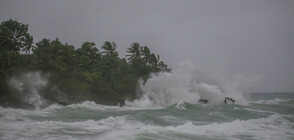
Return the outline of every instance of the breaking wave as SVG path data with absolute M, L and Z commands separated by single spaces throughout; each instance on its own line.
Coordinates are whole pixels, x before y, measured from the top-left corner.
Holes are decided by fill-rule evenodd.
M 203 106 L 184 103 L 180 103 L 174 106 L 163 109 L 151 110 L 128 110 L 122 107 L 110 107 L 98 105 L 92 102 L 83 102 L 85 103 L 65 106 L 52 106 L 42 110 L 29 110 L 6 108 L 0 108 L 0 125 L 1 139 L 16 139 L 20 138 L 29 139 L 116 139 L 120 140 L 131 139 L 218 139 L 234 139 L 238 140 L 245 139 L 293 139 L 294 133 L 291 131 L 294 126 L 293 121 L 293 115 L 284 115 L 270 112 L 270 113 L 259 112 L 259 110 L 248 110 L 246 117 L 235 112 L 238 111 L 244 112 L 242 106 L 232 105 L 237 106 L 238 110 L 232 110 L 230 105 L 221 105 L 221 107 L 212 107 L 214 110 L 208 109 L 215 105 Z M 178 113 L 175 113 L 173 109 L 176 109 Z M 101 115 L 105 115 L 105 117 L 97 117 Z M 231 118 L 231 120 L 225 120 L 225 118 Z M 79 117 L 78 120 L 71 118 Z M 213 120 L 217 118 L 220 120 Z M 262 114 L 262 116 L 257 115 Z
M 140 81 L 138 92 L 140 96 L 137 100 L 131 101 L 126 101 L 126 106 L 143 107 L 164 107 L 172 105 L 181 102 L 187 102 L 193 104 L 197 104 L 199 99 L 207 99 L 209 104 L 223 104 L 225 97 L 230 97 L 236 100 L 237 104 L 245 104 L 247 103 L 246 99 L 236 85 L 238 81 L 234 81 L 225 76 L 211 73 L 204 73 L 199 70 L 194 64 L 188 61 L 179 64 L 178 68 L 170 73 L 164 72 L 150 75 L 152 76 L 146 82 Z

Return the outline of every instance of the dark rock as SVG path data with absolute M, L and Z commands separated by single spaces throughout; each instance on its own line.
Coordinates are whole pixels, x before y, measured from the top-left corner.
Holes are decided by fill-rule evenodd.
M 208 100 L 206 99 L 199 99 L 198 102 L 203 104 L 207 104 L 208 102 Z

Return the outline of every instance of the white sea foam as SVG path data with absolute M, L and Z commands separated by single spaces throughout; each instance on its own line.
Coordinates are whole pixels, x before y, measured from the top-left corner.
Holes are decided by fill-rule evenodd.
M 248 120 L 235 120 L 231 122 L 215 123 L 211 123 L 207 125 L 198 124 L 198 122 L 188 121 L 171 115 L 169 116 L 162 116 L 161 119 L 174 121 L 181 125 L 166 126 L 156 125 L 152 123 L 144 122 L 137 120 L 133 115 L 123 115 L 116 117 L 109 116 L 108 118 L 97 120 L 87 120 L 75 122 L 49 121 L 38 121 L 25 117 L 29 115 L 32 116 L 48 115 L 48 110 L 28 110 L 4 108 L 0 108 L 0 138 L 3 139 L 79 139 L 116 139 L 118 140 L 135 139 L 139 137 L 145 138 L 151 133 L 153 137 L 149 139 L 178 139 L 173 137 L 178 134 L 192 137 L 203 136 L 210 138 L 217 138 L 224 139 L 228 138 L 237 139 L 277 139 L 281 140 L 292 139 L 294 138 L 294 132 L 291 131 L 294 125 L 289 119 L 285 119 L 285 117 L 293 119 L 293 116 L 285 116 L 274 114 L 268 117 Z M 10 117 L 19 117 L 13 119 Z
M 170 73 L 164 72 L 156 74 L 152 74 L 150 78 L 146 83 L 140 82 L 139 87 L 139 92 L 142 96 L 138 99 L 133 101 L 126 101 L 126 106 L 141 107 L 153 107 L 151 106 L 164 107 L 169 106 L 181 102 L 186 102 L 194 104 L 198 103 L 198 99 L 205 99 L 209 100 L 208 104 L 223 104 L 226 96 L 231 97 L 235 99 L 237 104 L 247 104 L 246 100 L 236 85 L 236 81 L 231 80 L 224 76 L 217 76 L 220 74 L 207 74 L 202 72 L 192 63 L 188 61 L 183 62 L 185 63 L 180 63 L 178 68 L 177 68 Z
M 142 123 L 126 119 L 129 116 L 120 116 L 118 117 L 110 117 L 98 121 L 90 120 L 83 121 L 77 122 L 72 122 L 50 121 L 34 121 L 30 120 L 22 121 L 16 121 L 12 122 L 8 121 L 0 121 L 1 126 L 0 131 L 0 139 L 17 139 L 21 138 L 28 139 L 65 139 L 63 138 L 70 139 L 80 139 L 83 137 L 87 139 L 91 138 L 96 139 L 128 139 L 129 136 L 133 136 L 143 125 Z
M 185 106 L 185 102 L 180 102 L 176 104 L 175 107 L 176 108 L 182 110 L 186 110 Z
M 241 120 L 236 120 L 232 122 L 224 123 L 214 123 L 212 124 L 199 126 L 195 125 L 191 122 L 187 122 L 186 124 L 179 126 L 173 127 L 175 126 L 168 127 L 165 129 L 173 132 L 191 134 L 200 135 L 204 135 L 216 138 L 219 137 L 225 137 L 230 138 L 241 139 L 243 138 L 238 138 L 238 136 L 247 136 L 248 138 L 252 137 L 252 139 L 277 139 L 281 140 L 286 139 L 292 139 L 294 136 L 294 132 L 290 130 L 293 126 L 293 124 L 288 121 L 289 120 L 284 119 L 279 115 L 273 115 L 267 118 L 262 118 L 243 121 Z
M 256 109 L 244 108 L 244 110 L 247 110 L 253 112 L 266 113 L 275 114 L 275 112 L 269 111 L 258 110 Z
M 42 110 L 40 111 L 43 112 L 54 112 L 58 110 L 61 110 L 66 108 L 77 109 L 86 109 L 96 111 L 116 111 L 133 110 L 142 110 L 142 108 L 141 107 L 123 106 L 112 106 L 97 104 L 93 101 L 84 101 L 84 102 L 73 104 L 68 105 L 64 106 L 63 105 L 53 104 Z M 143 108 L 146 109 L 161 109 L 158 107 L 151 107 L 149 108 Z
M 121 108 L 118 106 L 109 106 L 105 105 L 97 104 L 93 101 L 83 101 L 85 102 L 75 104 L 71 104 L 66 106 L 65 107 L 75 109 L 79 109 L 81 108 L 93 110 L 103 110 L 101 111 L 106 110 L 118 110 Z M 63 107 L 65 106 L 61 106 L 61 108 L 65 108 Z

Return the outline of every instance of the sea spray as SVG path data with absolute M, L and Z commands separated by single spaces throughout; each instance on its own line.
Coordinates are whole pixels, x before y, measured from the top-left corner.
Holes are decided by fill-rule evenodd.
M 47 82 L 47 78 L 40 73 L 38 72 L 30 72 L 21 75 L 17 77 L 13 77 L 10 81 L 10 85 L 15 88 L 18 95 L 20 99 L 21 98 L 27 103 L 34 106 L 35 109 L 40 109 L 40 108 L 45 106 L 46 104 L 45 100 L 42 97 L 39 92 L 42 88 L 46 86 Z
M 198 99 L 207 99 L 209 104 L 224 104 L 225 97 L 230 97 L 236 99 L 236 103 L 241 104 L 246 104 L 246 100 L 241 92 L 236 85 L 237 82 L 230 79 L 224 75 L 220 76 L 216 74 L 204 72 L 200 71 L 200 69 L 190 61 L 185 61 L 182 63 L 178 64 L 178 67 L 170 73 L 166 72 L 162 72 L 150 75 L 150 78 L 145 83 L 141 81 L 139 83 L 139 92 L 142 94 L 139 98 L 133 101 L 126 101 L 126 106 L 145 107 L 164 107 L 172 105 L 181 102 L 186 102 L 194 104 L 198 103 Z

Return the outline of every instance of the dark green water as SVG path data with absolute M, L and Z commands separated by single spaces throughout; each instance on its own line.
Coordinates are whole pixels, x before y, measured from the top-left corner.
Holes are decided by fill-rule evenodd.
M 285 94 L 279 93 L 267 93 L 265 94 L 255 94 L 247 95 L 250 101 L 247 105 L 230 104 L 212 105 L 191 104 L 183 102 L 168 107 L 156 108 L 141 108 L 129 107 L 107 106 L 99 105 L 92 102 L 86 102 L 79 104 L 64 106 L 53 105 L 41 110 L 28 110 L 8 108 L 0 108 L 0 139 L 6 140 L 15 139 L 91 139 L 114 140 L 174 140 L 195 140 L 199 139 L 210 140 L 221 140 L 225 139 L 232 140 L 289 140 L 294 139 L 294 93 Z

